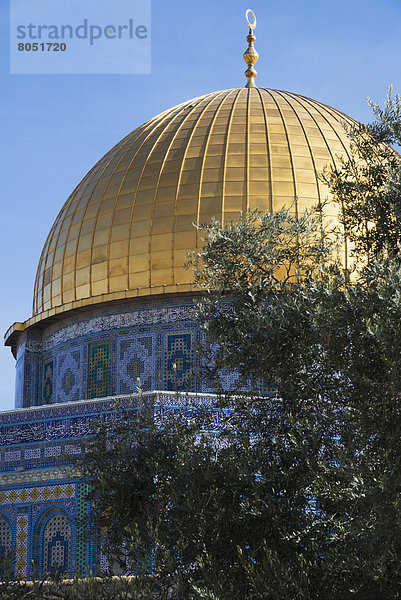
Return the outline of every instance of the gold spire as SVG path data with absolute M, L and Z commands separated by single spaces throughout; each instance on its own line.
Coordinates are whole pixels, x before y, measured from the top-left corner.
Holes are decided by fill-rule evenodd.
M 254 13 L 251 9 L 247 9 L 245 16 L 249 27 L 249 33 L 247 37 L 248 47 L 243 56 L 244 60 L 248 65 L 247 71 L 246 69 L 245 74 L 248 80 L 245 87 L 251 88 L 252 87 L 256 87 L 254 80 L 257 74 L 257 72 L 253 65 L 258 61 L 259 55 L 257 51 L 255 50 L 254 45 L 256 38 L 253 33 L 253 31 L 256 26 L 256 17 Z M 254 19 L 251 23 L 249 19 L 249 14 L 251 14 Z

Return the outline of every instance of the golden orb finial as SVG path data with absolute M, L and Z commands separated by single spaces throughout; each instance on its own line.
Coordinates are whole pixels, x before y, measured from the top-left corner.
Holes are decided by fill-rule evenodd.
M 256 26 L 256 17 L 254 13 L 251 9 L 247 9 L 245 15 L 249 28 L 249 33 L 247 37 L 248 45 L 247 49 L 243 55 L 243 57 L 248 66 L 247 70 L 245 71 L 245 75 L 248 81 L 245 87 L 251 88 L 252 87 L 256 87 L 254 80 L 257 74 L 257 72 L 254 66 L 260 56 L 254 47 L 254 43 L 256 39 L 253 32 Z M 252 23 L 249 19 L 249 15 L 251 15 L 253 19 Z

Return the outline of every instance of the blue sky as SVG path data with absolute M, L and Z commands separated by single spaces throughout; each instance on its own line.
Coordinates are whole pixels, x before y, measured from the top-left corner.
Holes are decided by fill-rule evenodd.
M 261 86 L 297 92 L 333 106 L 362 121 L 370 120 L 370 110 L 365 101 L 367 95 L 375 100 L 384 101 L 389 83 L 394 85 L 394 91 L 401 93 L 401 0 L 337 0 L 336 4 L 323 0 L 255 0 L 249 5 L 237 0 L 186 2 L 179 0 L 152 0 L 152 75 L 9 75 L 9 5 L 7 0 L 0 0 L 0 44 L 1 196 L 0 328 L 3 333 L 15 321 L 23 321 L 31 315 L 34 278 L 41 250 L 47 234 L 58 212 L 73 189 L 96 161 L 120 139 L 147 119 L 175 104 L 208 92 L 245 85 L 243 57 L 246 44 L 247 27 L 243 16 L 249 6 L 257 14 L 256 45 L 259 55 L 257 83 Z M 0 349 L 0 410 L 14 408 L 14 360 L 8 348 Z

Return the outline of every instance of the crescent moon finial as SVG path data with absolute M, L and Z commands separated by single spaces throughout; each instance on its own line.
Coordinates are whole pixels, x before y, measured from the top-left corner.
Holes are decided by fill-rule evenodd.
M 256 17 L 254 13 L 251 9 L 247 9 L 245 16 L 247 23 L 249 27 L 249 33 L 247 37 L 248 47 L 243 56 L 244 59 L 248 66 L 247 70 L 245 71 L 245 75 L 247 79 L 247 83 L 245 87 L 251 88 L 252 87 L 256 87 L 254 80 L 257 74 L 257 72 L 254 66 L 260 56 L 254 47 L 254 43 L 256 39 L 253 32 L 256 26 Z M 248 16 L 251 16 L 253 20 L 251 22 Z
M 247 9 L 246 13 L 245 14 L 246 20 L 251 31 L 252 30 L 256 28 L 256 18 L 255 14 L 251 9 Z M 249 15 L 251 15 L 253 19 L 252 24 L 249 20 Z

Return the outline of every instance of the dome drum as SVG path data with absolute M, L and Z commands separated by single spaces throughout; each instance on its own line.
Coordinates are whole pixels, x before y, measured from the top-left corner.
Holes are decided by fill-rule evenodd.
M 193 298 L 178 297 L 150 298 L 133 303 L 109 303 L 102 307 L 92 307 L 72 313 L 61 321 L 40 328 L 31 327 L 19 337 L 16 348 L 16 409 L 80 401 L 86 399 L 136 394 L 139 378 L 143 391 L 158 390 L 207 393 L 213 390 L 200 378 L 201 360 L 198 348 L 202 333 L 194 315 L 195 304 Z M 239 378 L 235 373 L 225 375 L 227 387 Z

